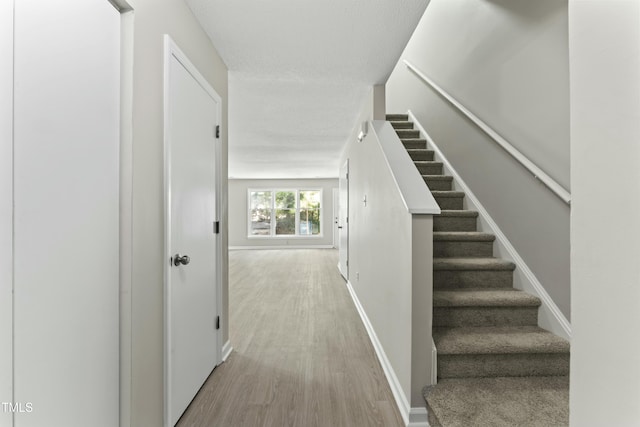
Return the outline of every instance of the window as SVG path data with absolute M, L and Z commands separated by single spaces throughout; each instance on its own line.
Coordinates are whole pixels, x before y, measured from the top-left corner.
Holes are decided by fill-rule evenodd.
M 260 189 L 262 190 L 249 190 L 248 237 L 270 237 L 321 236 L 321 214 L 322 190 Z

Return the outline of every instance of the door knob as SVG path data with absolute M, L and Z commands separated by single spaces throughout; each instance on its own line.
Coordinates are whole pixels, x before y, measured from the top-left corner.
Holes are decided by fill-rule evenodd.
M 181 257 L 178 253 L 174 257 L 174 264 L 175 266 L 179 266 L 180 264 L 184 265 L 188 265 L 190 261 L 190 259 L 188 255 L 185 255 Z

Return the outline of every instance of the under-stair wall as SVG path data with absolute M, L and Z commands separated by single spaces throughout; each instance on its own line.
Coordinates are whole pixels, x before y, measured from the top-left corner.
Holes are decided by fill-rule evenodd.
M 432 339 L 431 335 L 432 303 L 432 245 L 433 215 L 440 211 L 390 124 L 383 121 L 371 121 L 374 116 L 373 99 L 381 97 L 372 90 L 372 98 L 366 100 L 352 136 L 348 142 L 340 164 L 349 159 L 349 262 L 347 285 L 372 342 L 406 424 L 412 426 L 426 426 L 427 416 L 421 390 L 432 379 Z M 368 122 L 368 134 L 359 142 L 357 138 L 362 121 Z M 407 166 L 400 169 L 394 167 L 394 154 L 404 158 Z M 415 186 L 404 186 L 403 179 L 414 180 Z M 409 171 L 409 176 L 398 176 Z
M 397 113 L 410 111 L 426 129 L 446 157 L 482 204 L 535 277 L 542 285 L 564 317 L 570 319 L 569 234 L 570 206 L 548 188 L 459 110 L 406 66 L 403 60 L 408 60 L 461 104 L 490 126 L 561 186 L 569 191 L 569 139 L 567 1 L 512 2 L 503 0 L 489 2 L 432 0 L 387 83 L 386 90 L 387 111 Z

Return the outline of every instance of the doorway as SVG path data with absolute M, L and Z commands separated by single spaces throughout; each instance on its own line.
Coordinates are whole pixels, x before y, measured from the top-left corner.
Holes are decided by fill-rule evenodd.
M 341 273 L 345 280 L 349 279 L 348 265 L 349 263 L 349 193 L 349 162 L 348 159 L 341 168 L 339 178 L 339 223 L 338 227 L 339 231 L 339 268 Z

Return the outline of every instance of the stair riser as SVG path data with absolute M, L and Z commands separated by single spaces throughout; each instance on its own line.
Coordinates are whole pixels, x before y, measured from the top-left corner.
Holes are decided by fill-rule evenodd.
M 423 164 L 417 163 L 416 166 L 419 172 L 423 175 L 442 175 L 443 168 L 442 164 Z
M 438 354 L 438 378 L 490 377 L 513 377 L 536 376 L 563 376 L 569 374 L 569 353 L 550 354 L 530 353 L 522 354 L 502 354 L 446 355 Z
M 398 122 L 393 122 L 391 123 L 393 128 L 396 129 L 413 129 L 413 124 L 412 122 L 402 121 L 396 121 Z
M 508 288 L 513 287 L 513 272 L 509 270 L 501 270 L 497 271 L 491 270 L 461 271 L 449 270 L 434 270 L 433 275 L 434 288 L 447 289 L 472 288 Z
M 400 129 L 396 130 L 397 133 L 400 138 L 419 138 L 420 134 L 418 130 L 413 130 Z
M 389 121 L 408 121 L 408 115 L 406 114 L 387 114 L 386 116 L 386 120 Z
M 424 140 L 417 140 L 413 141 L 409 140 L 404 140 L 406 141 L 402 141 L 403 144 L 406 149 L 426 149 L 426 141 Z
M 473 217 L 472 218 L 464 217 L 456 217 L 434 216 L 434 220 L 433 231 L 477 231 L 477 218 Z
M 461 242 L 453 241 L 434 241 L 433 244 L 434 257 L 463 257 L 480 258 L 493 257 L 493 241 L 484 241 L 480 242 L 468 241 Z
M 434 152 L 429 150 L 425 150 L 423 151 L 410 151 L 408 152 L 412 160 L 417 161 L 433 161 L 434 159 Z
M 439 206 L 441 210 L 460 210 L 464 209 L 463 202 L 464 196 L 460 197 L 442 197 L 434 196 L 435 199 Z
M 451 191 L 452 189 L 452 181 L 448 180 L 441 180 L 425 178 L 423 177 L 424 180 L 430 190 L 435 191 Z
M 537 321 L 538 307 L 434 307 L 433 312 L 433 325 L 443 327 L 474 327 L 497 326 L 537 326 Z

